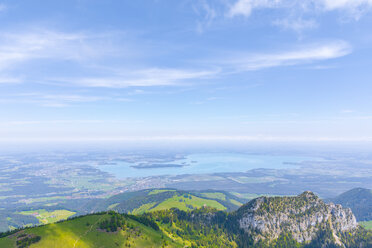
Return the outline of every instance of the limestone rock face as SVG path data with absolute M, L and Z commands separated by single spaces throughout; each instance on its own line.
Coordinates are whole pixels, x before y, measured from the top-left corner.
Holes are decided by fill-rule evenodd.
M 336 243 L 342 245 L 337 235 L 342 232 L 355 230 L 357 226 L 356 218 L 350 209 L 345 209 L 340 205 L 336 205 L 332 203 L 326 204 L 312 192 L 307 191 L 298 196 L 292 197 L 261 197 L 251 201 L 238 210 L 238 219 L 240 228 L 250 234 L 254 234 L 255 240 L 264 239 L 275 240 L 283 233 L 290 233 L 297 242 L 307 242 L 312 240 L 320 229 L 327 227 L 331 229 Z

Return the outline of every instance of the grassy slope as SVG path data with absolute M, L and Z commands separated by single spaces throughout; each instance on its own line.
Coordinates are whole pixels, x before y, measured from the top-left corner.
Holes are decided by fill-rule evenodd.
M 64 220 L 74 215 L 76 213 L 66 210 L 57 210 L 50 212 L 49 212 L 44 209 L 40 209 L 38 210 L 24 211 L 19 213 L 19 214 L 26 215 L 32 215 L 36 217 L 40 222 L 40 223 L 45 224 L 54 223 L 61 220 Z
M 235 205 L 239 207 L 243 205 L 243 204 L 233 199 L 230 199 L 230 202 Z
M 211 193 L 207 192 L 208 193 L 200 193 L 204 196 L 208 198 L 215 199 L 217 199 L 225 201 L 226 199 L 226 195 L 220 192 Z
M 142 214 L 150 210 L 156 203 L 157 202 L 153 202 L 151 203 L 143 204 L 142 206 L 138 208 L 133 210 L 131 213 L 134 214 Z
M 238 198 L 228 193 L 211 191 L 197 192 L 178 191 L 174 189 L 152 189 L 140 191 L 123 193 L 113 196 L 107 199 L 96 199 L 89 202 L 75 203 L 65 205 L 51 206 L 46 210 L 42 209 L 18 212 L 17 215 L 25 215 L 24 219 L 19 217 L 18 225 L 11 224 L 10 219 L 5 220 L 6 228 L 12 228 L 37 224 L 38 221 L 41 224 L 47 224 L 66 219 L 73 216 L 77 211 L 78 215 L 109 210 L 115 210 L 121 212 L 137 214 L 141 214 L 145 212 L 162 209 L 178 208 L 184 210 L 189 210 L 206 206 L 229 211 L 234 210 L 241 205 Z M 32 217 L 34 222 L 29 221 Z M 191 200 L 187 197 L 191 195 Z M 0 225 L 2 224 L 0 218 Z
M 42 226 L 22 231 L 28 234 L 33 234 L 41 236 L 41 241 L 30 246 L 32 248 L 70 248 L 74 247 L 78 248 L 102 247 L 107 248 L 128 247 L 128 243 L 132 247 L 161 247 L 165 239 L 169 245 L 166 247 L 182 247 L 182 245 L 176 241 L 174 242 L 160 231 L 156 231 L 135 221 L 128 219 L 128 223 L 134 226 L 137 229 L 142 231 L 139 237 L 136 236 L 133 231 L 128 230 L 124 231 L 121 230 L 115 233 L 106 233 L 97 229 L 99 222 L 110 217 L 107 215 L 91 215 L 59 223 Z M 0 239 L 0 247 L 2 248 L 15 247 L 16 236 L 13 236 Z
M 218 202 L 213 200 L 209 200 L 190 195 L 191 199 L 188 197 L 183 196 L 185 195 L 179 196 L 174 196 L 164 201 L 159 204 L 154 208 L 150 209 L 150 211 L 163 210 L 173 208 L 177 208 L 186 211 L 191 209 L 186 205 L 190 205 L 194 207 L 192 208 L 200 208 L 204 206 L 215 208 L 219 210 L 225 210 L 227 209 L 223 205 Z
M 372 221 L 362 221 L 364 222 L 360 222 L 358 223 L 367 229 L 372 230 Z
M 7 237 L 3 238 L 1 238 L 0 241 L 0 247 L 5 248 L 10 247 L 14 248 L 12 247 L 15 247 L 15 241 L 14 241 L 11 239 Z

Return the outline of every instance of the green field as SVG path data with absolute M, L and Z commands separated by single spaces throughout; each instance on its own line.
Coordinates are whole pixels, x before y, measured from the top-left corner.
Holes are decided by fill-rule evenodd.
M 214 200 L 210 200 L 201 198 L 191 195 L 187 194 L 189 195 L 183 195 L 179 196 L 175 195 L 173 197 L 166 200 L 162 202 L 155 207 L 151 209 L 150 210 L 150 211 L 163 210 L 173 208 L 178 208 L 178 209 L 186 211 L 191 209 L 191 206 L 194 210 L 196 208 L 200 208 L 206 206 L 214 208 L 220 210 L 226 210 L 226 207 Z
M 372 221 L 362 221 L 364 222 L 359 222 L 360 225 L 367 229 L 372 230 Z
M 226 195 L 222 193 L 218 192 L 214 192 L 212 193 L 206 192 L 208 193 L 202 193 L 200 194 L 208 198 L 221 200 L 225 201 L 226 199 Z
M 50 212 L 49 212 L 44 209 L 37 209 L 39 210 L 23 211 L 18 213 L 18 214 L 35 216 L 39 221 L 41 224 L 45 224 L 54 223 L 61 220 L 64 220 L 74 215 L 76 213 L 66 210 L 57 210 Z
M 40 241 L 30 246 L 32 248 L 74 248 L 85 248 L 102 247 L 106 248 L 129 247 L 162 247 L 163 244 L 169 244 L 163 247 L 182 247 L 182 245 L 176 241 L 173 241 L 163 233 L 155 230 L 142 224 L 130 219 L 126 220 L 131 229 L 127 228 L 124 232 L 122 229 L 112 233 L 108 233 L 98 229 L 98 223 L 102 221 L 110 218 L 108 214 L 102 215 L 92 215 L 70 220 L 56 224 L 51 224 L 21 231 L 16 234 L 0 239 L 0 248 L 16 247 L 16 238 L 22 234 L 39 236 L 42 237 Z
M 243 204 L 233 199 L 230 199 L 230 202 L 235 205 L 239 207 L 243 205 Z

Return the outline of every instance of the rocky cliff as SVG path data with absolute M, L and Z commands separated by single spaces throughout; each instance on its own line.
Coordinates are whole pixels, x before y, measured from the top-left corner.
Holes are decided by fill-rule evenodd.
M 329 230 L 333 237 L 330 237 L 334 243 L 342 247 L 342 234 L 346 232 L 352 232 L 358 228 L 356 219 L 350 209 L 345 209 L 340 205 L 336 205 L 332 203 L 326 204 L 313 193 L 307 191 L 298 196 L 292 197 L 261 197 L 253 200 L 239 209 L 237 213 L 239 225 L 247 234 L 253 236 L 256 242 L 262 240 L 273 240 L 278 239 L 280 235 L 289 233 L 293 239 L 300 243 L 306 243 L 312 241 L 318 234 L 320 230 Z

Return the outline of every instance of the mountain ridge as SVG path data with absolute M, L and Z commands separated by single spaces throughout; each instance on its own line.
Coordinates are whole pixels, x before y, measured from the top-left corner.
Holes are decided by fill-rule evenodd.
M 204 207 L 190 211 L 184 211 L 177 209 L 168 209 L 151 212 L 140 215 L 119 214 L 113 211 L 73 218 L 67 221 L 19 231 L 2 235 L 0 242 L 0 247 L 15 247 L 8 244 L 14 244 L 23 237 L 40 237 L 37 243 L 31 244 L 30 248 L 49 247 L 51 240 L 58 240 L 58 236 L 52 235 L 57 231 L 80 237 L 82 232 L 86 234 L 80 238 L 75 247 L 96 247 L 88 244 L 105 241 L 108 248 L 115 247 L 151 247 L 151 241 L 156 242 L 157 247 L 259 247 L 288 247 L 319 248 L 342 247 L 346 248 L 365 247 L 372 245 L 372 236 L 370 232 L 357 225 L 355 217 L 350 209 L 346 209 L 332 203 L 327 204 L 311 192 L 305 192 L 300 195 L 291 197 L 262 197 L 254 199 L 233 212 L 219 211 L 208 207 Z M 65 248 L 62 241 L 57 247 Z M 113 243 L 111 239 L 116 239 Z

